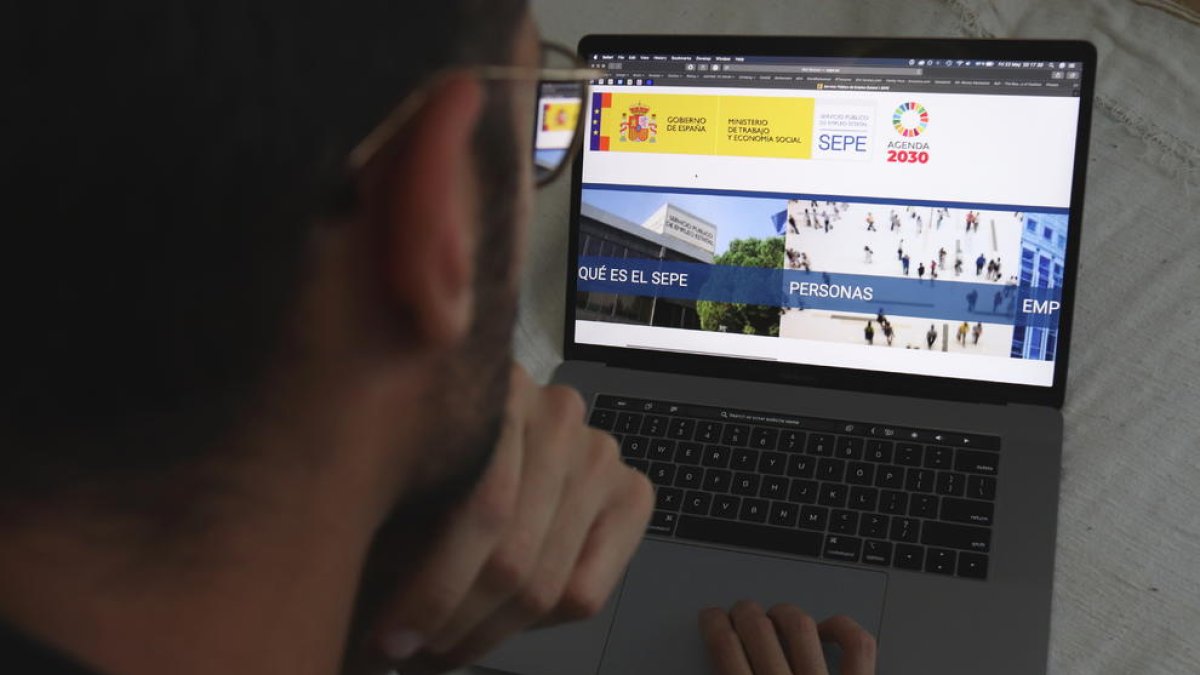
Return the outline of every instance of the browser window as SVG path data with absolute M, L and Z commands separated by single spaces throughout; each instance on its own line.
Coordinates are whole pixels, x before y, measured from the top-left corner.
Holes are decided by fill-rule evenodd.
M 1080 104 L 1080 64 L 942 59 L 765 58 L 697 55 L 593 54 L 588 61 L 608 74 L 594 82 L 587 102 L 578 252 L 575 338 L 580 343 L 1052 387 Z

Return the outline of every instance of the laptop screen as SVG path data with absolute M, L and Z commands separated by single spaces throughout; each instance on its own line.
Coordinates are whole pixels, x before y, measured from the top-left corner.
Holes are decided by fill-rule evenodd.
M 813 58 L 644 53 L 584 55 L 608 76 L 593 82 L 587 106 L 578 232 L 574 327 L 575 343 L 1047 387 L 1054 383 L 1076 145 L 1083 63 L 909 58 Z

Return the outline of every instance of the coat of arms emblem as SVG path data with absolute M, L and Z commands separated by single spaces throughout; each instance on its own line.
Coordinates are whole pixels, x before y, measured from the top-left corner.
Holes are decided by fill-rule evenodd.
M 620 129 L 620 142 L 644 142 L 655 143 L 657 134 L 657 122 L 656 115 L 650 114 L 650 108 L 640 103 L 631 107 L 628 113 L 623 113 Z

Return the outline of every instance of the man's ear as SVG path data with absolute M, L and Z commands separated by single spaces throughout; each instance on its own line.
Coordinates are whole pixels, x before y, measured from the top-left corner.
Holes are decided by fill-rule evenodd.
M 385 300 L 410 316 L 414 338 L 422 347 L 441 348 L 461 341 L 469 330 L 474 310 L 475 255 L 481 217 L 473 141 L 483 102 L 483 89 L 478 80 L 465 74 L 445 79 L 432 86 L 420 109 L 402 131 L 397 152 L 383 160 L 369 189 L 378 193 L 367 197 L 384 229 L 380 242 L 384 248 L 381 257 Z

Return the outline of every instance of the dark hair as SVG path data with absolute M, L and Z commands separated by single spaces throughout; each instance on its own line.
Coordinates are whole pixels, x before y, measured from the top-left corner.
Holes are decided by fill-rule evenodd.
M 16 3 L 4 12 L 7 69 L 2 118 L 6 143 L 0 154 L 3 226 L 2 298 L 4 346 L 0 353 L 0 496 L 35 495 L 73 481 L 91 481 L 174 468 L 209 451 L 249 402 L 276 348 L 302 277 L 305 239 L 341 178 L 345 156 L 404 96 L 436 70 L 451 64 L 508 61 L 525 0 L 359 1 L 206 0 L 152 3 Z

